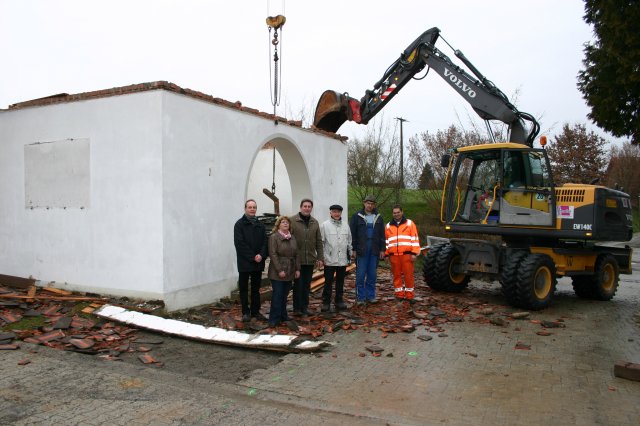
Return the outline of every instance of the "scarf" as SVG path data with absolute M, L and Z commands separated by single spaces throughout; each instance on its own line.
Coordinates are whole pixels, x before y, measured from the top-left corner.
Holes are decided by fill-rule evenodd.
M 291 234 L 292 233 L 288 232 L 286 234 L 279 230 L 278 229 L 278 233 L 286 240 L 290 240 L 291 238 Z

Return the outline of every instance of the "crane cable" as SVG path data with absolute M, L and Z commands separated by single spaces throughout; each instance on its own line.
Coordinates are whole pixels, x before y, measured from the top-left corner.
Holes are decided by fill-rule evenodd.
M 270 16 L 270 2 L 268 2 L 266 23 L 268 27 L 269 39 L 269 60 L 273 59 L 273 77 L 271 73 L 271 67 L 269 67 L 269 72 L 270 82 L 273 81 L 273 86 L 270 85 L 270 92 L 271 102 L 274 108 L 274 119 L 276 114 L 276 107 L 280 105 L 281 87 L 280 85 L 282 68 L 280 64 L 282 53 L 281 37 L 282 35 L 282 28 L 286 21 L 284 14 L 284 0 L 282 0 L 282 8 L 283 14 L 279 14 L 275 16 Z M 280 47 L 280 56 L 278 53 L 278 47 Z M 273 48 L 273 57 L 272 54 L 272 46 Z
M 281 66 L 279 66 L 280 57 L 278 54 L 278 47 L 281 42 L 280 38 L 282 34 L 282 27 L 285 23 L 287 18 L 283 15 L 270 16 L 270 1 L 268 1 L 267 8 L 267 14 L 266 23 L 268 27 L 269 39 L 269 62 L 271 59 L 271 49 L 273 45 L 273 86 L 270 85 L 270 97 L 273 108 L 274 124 L 277 125 L 278 123 L 276 112 L 276 108 L 280 103 L 281 87 L 279 84 L 281 80 Z M 272 150 L 272 182 L 271 191 L 274 196 L 276 192 L 275 176 L 276 168 L 276 148 L 274 143 Z M 272 80 L 271 67 L 269 67 L 269 73 L 270 83 Z M 284 15 L 284 0 L 282 0 L 282 11 Z M 280 56 L 282 53 L 282 46 L 280 46 Z M 270 37 L 273 29 L 273 38 Z

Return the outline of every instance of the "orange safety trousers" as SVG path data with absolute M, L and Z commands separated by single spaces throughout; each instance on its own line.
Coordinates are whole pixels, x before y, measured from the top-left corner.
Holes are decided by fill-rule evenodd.
M 395 255 L 389 256 L 393 278 L 393 282 L 395 293 L 395 297 L 410 300 L 414 299 L 414 263 L 411 258 L 413 254 L 404 254 L 400 255 Z M 403 283 L 403 275 L 404 277 L 404 286 Z

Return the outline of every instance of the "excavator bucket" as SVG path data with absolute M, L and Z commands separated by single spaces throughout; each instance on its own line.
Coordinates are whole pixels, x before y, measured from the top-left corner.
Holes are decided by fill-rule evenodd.
M 314 119 L 314 126 L 319 129 L 334 133 L 340 128 L 345 121 L 354 121 L 360 124 L 361 120 L 360 107 L 360 102 L 355 99 L 350 97 L 346 94 L 341 94 L 332 90 L 327 90 L 321 96 L 316 107 Z

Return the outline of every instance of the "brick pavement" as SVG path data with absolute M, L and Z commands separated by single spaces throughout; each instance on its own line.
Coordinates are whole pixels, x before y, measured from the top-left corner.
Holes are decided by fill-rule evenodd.
M 196 425 L 224 424 L 229 425 L 312 424 L 342 425 L 347 424 L 378 424 L 377 420 L 330 412 L 315 407 L 310 409 L 283 401 L 268 401 L 263 398 L 262 391 L 247 387 L 213 382 L 209 380 L 175 374 L 162 369 L 101 360 L 93 357 L 23 344 L 20 351 L 5 351 L 0 354 L 0 424 L 25 425 Z M 30 365 L 18 366 L 18 361 L 24 358 L 31 359 Z M 36 353 L 29 352 L 29 348 L 36 349 Z
M 266 370 L 257 371 L 241 384 L 264 390 L 273 400 L 294 396 L 303 402 L 307 400 L 320 401 L 338 411 L 382 419 L 392 424 L 501 425 L 573 424 L 582 425 L 640 425 L 640 383 L 613 377 L 613 365 L 620 360 L 640 362 L 640 324 L 633 320 L 640 311 L 640 252 L 634 256 L 636 274 L 622 276 L 618 293 L 610 303 L 580 299 L 574 295 L 570 279 L 560 279 L 556 297 L 551 307 L 543 311 L 532 313 L 530 319 L 552 321 L 562 319 L 566 327 L 549 329 L 550 336 L 537 335 L 544 328 L 528 319 L 513 321 L 506 327 L 470 322 L 446 324 L 446 338 L 433 333 L 431 341 L 420 341 L 416 335 L 426 333 L 423 327 L 412 334 L 389 335 L 384 339 L 380 331 L 342 333 L 333 336 L 338 345 L 332 352 L 316 356 L 287 355 L 281 363 Z M 471 292 L 488 303 L 503 303 L 498 285 L 473 282 Z M 364 347 L 375 344 L 385 349 L 381 357 L 372 357 Z M 514 349 L 518 342 L 530 346 L 530 350 Z M 512 308 L 504 306 L 504 311 L 515 312 Z

